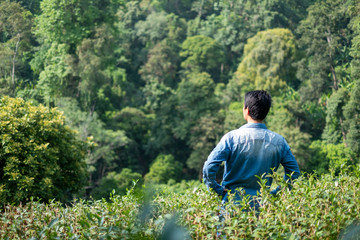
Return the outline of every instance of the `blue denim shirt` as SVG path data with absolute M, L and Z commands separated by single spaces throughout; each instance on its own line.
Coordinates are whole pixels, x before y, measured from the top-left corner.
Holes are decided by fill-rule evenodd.
M 240 187 L 249 195 L 255 196 L 260 189 L 259 180 L 256 176 L 265 176 L 272 173 L 277 170 L 281 163 L 285 170 L 284 180 L 289 180 L 288 174 L 292 175 L 292 179 L 296 179 L 300 174 L 299 166 L 294 157 L 287 142 L 282 136 L 267 129 L 264 123 L 249 123 L 244 125 L 240 128 L 232 131 L 223 136 L 219 143 L 212 151 L 204 165 L 203 170 L 203 177 L 208 189 L 213 189 L 218 195 L 223 195 L 225 188 L 233 191 Z M 223 180 L 220 186 L 216 181 L 216 174 L 222 162 L 225 162 Z M 267 178 L 267 186 L 271 187 L 272 178 Z

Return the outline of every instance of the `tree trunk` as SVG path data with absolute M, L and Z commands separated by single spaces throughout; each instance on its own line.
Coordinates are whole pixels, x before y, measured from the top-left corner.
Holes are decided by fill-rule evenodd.
M 15 68 L 16 58 L 17 54 L 20 41 L 21 37 L 19 32 L 17 35 L 18 40 L 17 40 L 15 49 L 13 57 L 12 66 L 12 73 L 11 75 L 12 79 L 12 83 L 13 93 L 15 93 Z
M 332 43 L 331 33 L 329 29 L 328 28 L 328 32 L 326 32 L 328 45 L 329 45 L 329 51 L 330 67 L 330 71 L 332 75 L 333 81 L 333 87 L 336 92 L 338 89 L 338 81 L 337 79 L 335 70 L 333 64 L 333 59 L 331 49 L 331 41 Z
M 348 146 L 346 142 L 347 136 L 346 138 L 346 133 L 343 126 L 343 119 L 341 116 L 339 119 L 341 131 L 343 138 L 343 142 L 345 147 L 349 147 Z
M 337 79 L 335 70 L 332 64 L 330 65 L 330 69 L 333 79 L 333 87 L 336 92 L 338 89 L 338 81 Z M 332 62 L 332 59 L 331 60 Z

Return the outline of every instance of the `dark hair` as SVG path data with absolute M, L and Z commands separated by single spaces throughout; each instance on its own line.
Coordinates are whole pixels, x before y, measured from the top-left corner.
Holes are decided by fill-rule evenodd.
M 271 98 L 270 94 L 263 90 L 254 90 L 256 91 L 251 91 L 247 93 L 246 92 L 244 106 L 249 109 L 249 114 L 252 119 L 257 120 L 264 120 L 267 115 L 271 106 Z

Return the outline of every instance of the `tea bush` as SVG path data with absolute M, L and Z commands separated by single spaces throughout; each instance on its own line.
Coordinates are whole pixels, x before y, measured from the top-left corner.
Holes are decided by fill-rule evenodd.
M 150 198 L 137 196 L 132 189 L 125 196 L 111 195 L 109 200 L 89 201 L 79 200 L 67 206 L 55 201 L 51 201 L 47 204 L 32 201 L 24 205 L 16 206 L 7 205 L 3 207 L 0 217 L 0 239 L 169 239 L 168 235 L 176 236 L 180 239 L 217 239 L 221 236 L 225 236 L 229 239 L 348 239 L 359 236 L 360 228 L 360 191 L 360 166 L 356 171 L 347 174 L 343 173 L 337 176 L 333 174 L 303 176 L 295 183 L 291 192 L 285 186 L 276 197 L 270 195 L 267 189 L 262 188 L 261 208 L 258 212 L 254 211 L 244 202 L 238 206 L 230 202 L 222 208 L 220 199 L 207 191 L 204 185 L 189 188 L 181 193 L 174 193 L 164 190 Z M 276 174 L 274 181 L 281 185 L 286 186 Z

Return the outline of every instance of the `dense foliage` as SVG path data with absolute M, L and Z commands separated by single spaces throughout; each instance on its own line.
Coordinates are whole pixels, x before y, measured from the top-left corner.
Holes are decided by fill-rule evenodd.
M 34 201 L 18 206 L 6 206 L 2 211 L 0 222 L 0 238 L 5 239 L 110 239 L 218 239 L 218 234 L 225 236 L 229 239 L 357 239 L 360 229 L 360 194 L 358 190 L 360 186 L 360 168 L 354 172 L 347 174 L 343 172 L 336 176 L 332 173 L 319 176 L 302 177 L 295 183 L 291 193 L 286 187 L 275 197 L 271 196 L 267 189 L 262 189 L 261 209 L 257 212 L 251 210 L 245 200 L 241 205 L 226 204 L 223 210 L 217 196 L 209 194 L 203 185 L 198 185 L 189 186 L 180 193 L 175 193 L 171 190 L 166 190 L 156 194 L 151 198 L 136 194 L 132 189 L 124 196 L 114 195 L 110 196 L 110 201 L 75 201 L 69 206 L 64 207 L 60 202 L 51 201 L 47 204 Z M 276 183 L 282 185 L 281 176 L 276 176 Z
M 266 121 L 267 128 L 285 136 L 303 172 L 329 173 L 329 167 L 337 168 L 340 164 L 353 165 L 360 161 L 360 3 L 356 0 L 234 0 L 203 1 L 124 0 L 0 0 L 0 96 L 20 97 L 37 105 L 42 104 L 49 109 L 56 107 L 63 112 L 69 126 L 78 132 L 78 137 L 84 141 L 91 137 L 93 144 L 85 158 L 89 175 L 84 196 L 107 197 L 111 187 L 123 193 L 135 177 L 159 182 L 201 179 L 203 163 L 217 142 L 226 132 L 242 125 L 242 105 L 244 92 L 258 88 L 268 90 L 275 101 Z M 159 166 L 158 156 L 166 156 L 174 162 L 175 169 Z M 22 158 L 31 158 L 30 149 Z M 46 198 L 54 196 L 51 191 L 46 191 Z
M 63 115 L 55 109 L 50 110 L 43 106 L 35 106 L 20 99 L 5 97 L 0 100 L 0 201 L 2 204 L 9 203 L 19 203 L 29 200 L 31 197 L 40 198 L 46 201 L 53 198 L 64 201 L 72 200 L 70 199 L 85 187 L 87 175 L 86 166 L 84 159 L 86 152 L 86 143 L 78 139 L 75 132 L 65 125 L 65 119 Z

